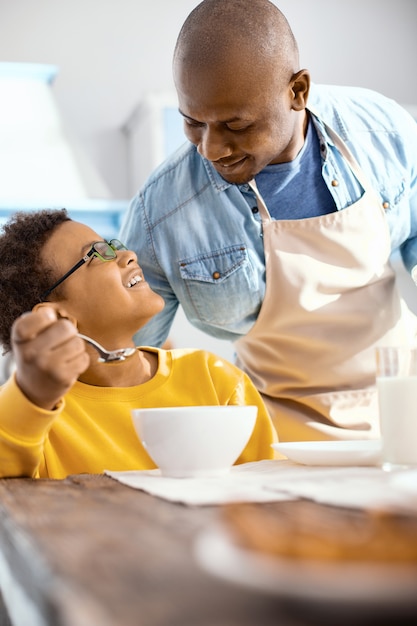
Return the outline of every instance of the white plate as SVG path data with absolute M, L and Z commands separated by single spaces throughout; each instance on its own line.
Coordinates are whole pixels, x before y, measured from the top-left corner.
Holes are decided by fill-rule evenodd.
M 199 534 L 195 546 L 195 556 L 200 567 L 212 575 L 221 579 L 248 588 L 284 598 L 327 607 L 343 604 L 361 610 L 368 608 L 384 611 L 389 609 L 411 611 L 417 615 L 417 566 L 405 565 L 361 563 L 344 561 L 327 563 L 317 561 L 297 560 L 269 556 L 239 547 L 231 541 L 225 529 L 218 526 Z
M 304 465 L 335 466 L 350 466 L 377 465 L 381 463 L 381 440 L 358 440 L 346 441 L 338 440 L 336 441 L 287 442 L 272 444 L 272 447 L 283 454 L 291 460 Z
M 395 472 L 394 472 L 390 481 L 392 485 L 401 490 L 405 492 L 414 498 L 417 498 L 417 469 Z

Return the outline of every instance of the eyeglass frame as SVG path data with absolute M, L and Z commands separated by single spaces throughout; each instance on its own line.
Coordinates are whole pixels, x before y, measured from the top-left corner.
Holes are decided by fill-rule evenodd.
M 104 262 L 114 260 L 117 256 L 117 250 L 127 250 L 128 248 L 117 239 L 113 239 L 109 241 L 106 240 L 94 242 L 91 246 L 90 250 L 69 270 L 56 282 L 49 288 L 41 294 L 40 301 L 44 302 L 51 292 L 61 284 L 92 257 L 95 256 Z M 106 258 L 94 247 L 98 244 L 103 244 L 104 242 L 111 250 L 113 254 L 110 258 Z

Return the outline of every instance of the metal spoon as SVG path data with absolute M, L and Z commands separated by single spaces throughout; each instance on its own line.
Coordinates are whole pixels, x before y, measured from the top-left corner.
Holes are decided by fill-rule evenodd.
M 107 350 L 97 342 L 91 338 L 80 333 L 78 333 L 78 336 L 89 344 L 96 349 L 100 356 L 97 361 L 101 363 L 106 363 L 118 361 L 122 361 L 136 353 L 136 348 L 122 348 L 114 350 Z

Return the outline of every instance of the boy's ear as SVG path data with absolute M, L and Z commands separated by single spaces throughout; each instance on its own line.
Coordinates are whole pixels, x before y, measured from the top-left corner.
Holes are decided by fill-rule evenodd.
M 76 328 L 77 326 L 77 320 L 66 312 L 59 303 L 49 302 L 43 302 L 35 305 L 32 309 L 33 313 L 41 308 L 46 307 L 54 309 L 58 318 L 62 319 L 66 319 L 73 323 Z

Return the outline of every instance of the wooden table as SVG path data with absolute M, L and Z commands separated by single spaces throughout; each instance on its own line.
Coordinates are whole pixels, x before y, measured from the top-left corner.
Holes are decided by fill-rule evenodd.
M 204 527 L 214 522 L 219 514 L 219 507 L 187 507 L 170 503 L 122 485 L 104 475 L 78 475 L 60 480 L 0 479 L 0 585 L 9 618 L 4 609 L 0 619 L 0 626 L 12 623 L 17 626 L 301 626 L 312 623 L 338 626 L 343 623 L 345 613 L 326 617 L 313 614 L 305 607 L 225 583 L 205 573 L 196 563 L 192 549 L 195 536 Z M 372 616 L 367 616 L 363 623 L 400 625 L 407 623 L 394 615 L 373 621 Z M 272 505 L 277 506 L 297 506 L 297 502 Z

